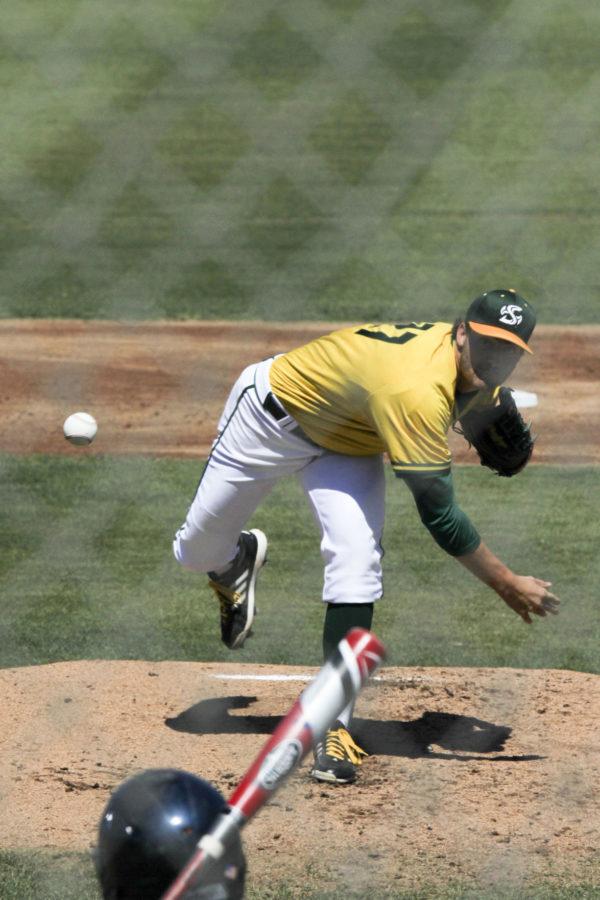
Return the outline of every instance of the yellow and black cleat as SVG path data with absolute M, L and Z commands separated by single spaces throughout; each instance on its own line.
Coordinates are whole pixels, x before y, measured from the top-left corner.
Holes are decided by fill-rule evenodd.
M 353 782 L 356 778 L 356 767 L 361 765 L 368 753 L 358 746 L 346 728 L 341 722 L 337 721 L 332 728 L 327 731 L 322 741 L 318 742 L 315 747 L 315 761 L 310 775 L 317 780 L 340 784 Z

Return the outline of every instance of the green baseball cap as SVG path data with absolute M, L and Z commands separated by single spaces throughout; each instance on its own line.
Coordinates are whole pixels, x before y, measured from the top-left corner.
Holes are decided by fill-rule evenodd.
M 465 319 L 468 326 L 475 332 L 482 335 L 508 341 L 531 353 L 528 342 L 536 323 L 536 315 L 531 305 L 512 289 L 497 289 L 483 294 L 476 298 L 468 308 Z

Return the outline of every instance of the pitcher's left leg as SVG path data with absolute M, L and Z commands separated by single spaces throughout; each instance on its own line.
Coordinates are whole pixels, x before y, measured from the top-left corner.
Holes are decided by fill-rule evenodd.
M 382 596 L 381 540 L 384 522 L 385 488 L 382 456 L 356 457 L 327 453 L 309 464 L 300 474 L 301 479 L 321 531 L 321 550 L 325 565 L 323 599 L 327 604 L 323 636 L 323 647 L 325 659 L 352 627 L 370 628 L 374 602 Z M 366 754 L 353 740 L 348 730 L 353 710 L 349 705 L 315 749 L 315 763 L 311 774 L 319 780 L 338 783 L 355 781 L 357 767 Z
M 324 602 L 338 604 L 355 604 L 372 603 L 382 596 L 382 551 L 381 542 L 384 522 L 385 486 L 383 460 L 381 455 L 357 457 L 327 452 L 312 461 L 299 474 L 321 532 L 321 552 L 325 565 L 323 595 Z

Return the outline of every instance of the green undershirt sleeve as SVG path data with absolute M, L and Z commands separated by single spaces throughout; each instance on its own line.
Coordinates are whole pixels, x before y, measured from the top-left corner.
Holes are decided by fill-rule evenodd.
M 401 476 L 413 494 L 421 520 L 439 546 L 452 556 L 460 556 L 474 551 L 480 544 L 480 536 L 468 517 L 455 501 L 452 472 L 436 475 L 416 474 L 403 472 Z

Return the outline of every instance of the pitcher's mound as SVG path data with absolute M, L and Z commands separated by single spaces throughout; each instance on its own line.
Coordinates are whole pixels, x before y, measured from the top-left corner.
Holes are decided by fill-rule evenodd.
M 600 843 L 598 710 L 600 706 L 600 676 L 568 672 L 477 669 L 387 669 L 361 696 L 356 712 L 354 734 L 370 753 L 354 786 L 332 787 L 310 781 L 308 760 L 248 826 L 243 834 L 253 883 L 301 883 L 312 876 L 324 887 L 359 892 L 460 878 L 488 884 L 496 879 L 520 884 L 539 876 L 577 870 L 596 859 Z M 281 717 L 289 709 L 315 670 L 257 665 L 83 661 L 0 671 L 2 746 L 0 848 L 87 849 L 94 845 L 97 823 L 110 791 L 127 776 L 148 767 L 175 766 L 203 775 L 228 796 Z

